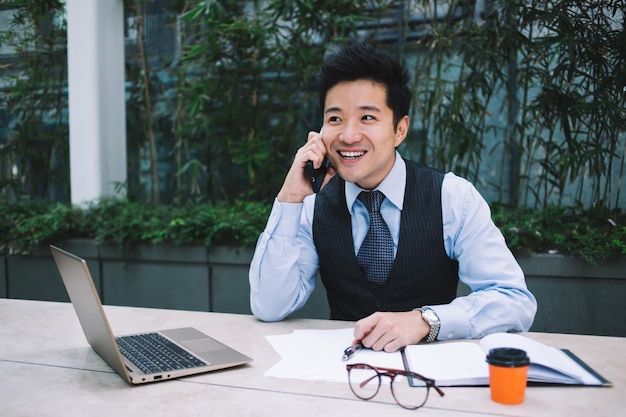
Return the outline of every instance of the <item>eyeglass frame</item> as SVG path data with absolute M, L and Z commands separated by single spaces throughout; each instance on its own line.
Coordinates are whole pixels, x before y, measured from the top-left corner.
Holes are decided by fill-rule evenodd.
M 355 363 L 353 364 L 347 364 L 346 369 L 348 373 L 348 380 L 350 389 L 357 398 L 367 401 L 375 397 L 378 393 L 380 389 L 382 376 L 386 376 L 390 378 L 390 389 L 393 397 L 397 404 L 403 408 L 413 410 L 420 408 L 427 402 L 430 388 L 433 388 L 442 398 L 445 394 L 436 384 L 435 379 L 428 378 L 415 372 L 409 371 L 375 366 L 363 363 Z M 423 403 L 415 407 L 406 406 L 399 402 L 393 390 L 393 379 L 399 375 L 409 378 L 414 378 L 423 381 L 427 390 Z M 376 377 L 378 378 L 378 387 L 372 396 L 365 398 L 357 394 L 350 383 L 350 371 L 359 366 L 371 368 L 373 370 L 377 373 Z M 358 385 L 364 386 L 362 385 L 373 380 L 371 379 L 362 382 Z

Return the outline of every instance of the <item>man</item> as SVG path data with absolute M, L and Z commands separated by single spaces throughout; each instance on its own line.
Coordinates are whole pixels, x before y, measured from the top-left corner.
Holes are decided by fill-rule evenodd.
M 321 132 L 310 132 L 306 144 L 299 149 L 275 201 L 266 228 L 259 238 L 250 270 L 251 310 L 262 321 L 279 321 L 304 305 L 313 290 L 318 270 L 326 288 L 332 319 L 355 320 L 354 341 L 374 350 L 394 351 L 407 345 L 456 338 L 478 338 L 490 333 L 528 330 L 536 313 L 536 300 L 527 289 L 523 273 L 491 218 L 488 205 L 471 184 L 451 173 L 444 174 L 403 159 L 396 150 L 406 137 L 409 129 L 409 109 L 411 97 L 408 72 L 389 55 L 365 43 L 356 42 L 348 45 L 327 59 L 320 72 L 320 104 L 324 120 Z M 322 166 L 325 157 L 331 162 L 321 191 L 315 195 L 305 169 L 307 161 L 312 161 L 315 168 Z M 473 291 L 467 296 L 455 298 L 458 278 Z M 381 199 L 380 208 L 366 208 L 365 203 Z

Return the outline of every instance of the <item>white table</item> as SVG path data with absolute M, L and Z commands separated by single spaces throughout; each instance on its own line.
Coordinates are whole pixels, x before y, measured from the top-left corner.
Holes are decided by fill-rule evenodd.
M 134 387 L 129 386 L 91 349 L 83 335 L 71 304 L 36 301 L 0 299 L 0 409 L 3 416 L 156 416 L 309 416 L 406 416 L 412 413 L 423 416 L 497 415 L 502 416 L 617 416 L 623 414 L 626 403 L 626 338 L 537 333 L 525 333 L 529 337 L 558 348 L 568 348 L 614 384 L 611 388 L 588 387 L 532 386 L 527 389 L 525 403 L 513 407 L 492 402 L 487 387 L 445 387 L 445 398 L 432 394 L 424 408 L 409 412 L 396 405 L 385 386 L 374 400 L 366 402 L 355 398 L 346 383 L 341 383 L 264 377 L 264 372 L 281 359 L 266 339 L 265 335 L 291 333 L 294 329 L 331 329 L 349 327 L 351 323 L 333 321 L 301 319 L 266 324 L 246 315 L 104 306 L 115 334 L 189 326 L 195 327 L 255 359 L 250 365 L 187 378 Z

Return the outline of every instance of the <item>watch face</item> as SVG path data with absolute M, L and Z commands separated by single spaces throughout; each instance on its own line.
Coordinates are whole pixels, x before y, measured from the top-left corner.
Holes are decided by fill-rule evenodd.
M 438 318 L 434 312 L 430 309 L 425 309 L 422 313 L 424 319 L 430 323 L 437 322 L 438 320 Z

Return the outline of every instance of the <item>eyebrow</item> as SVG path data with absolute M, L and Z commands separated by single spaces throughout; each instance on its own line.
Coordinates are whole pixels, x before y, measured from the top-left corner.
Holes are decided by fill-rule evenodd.
M 382 112 L 380 108 L 376 106 L 372 105 L 362 105 L 364 106 L 359 106 L 358 109 L 364 111 L 371 111 L 378 112 L 378 113 Z M 323 112 L 326 114 L 336 112 L 341 112 L 341 108 L 337 107 L 330 107 Z

